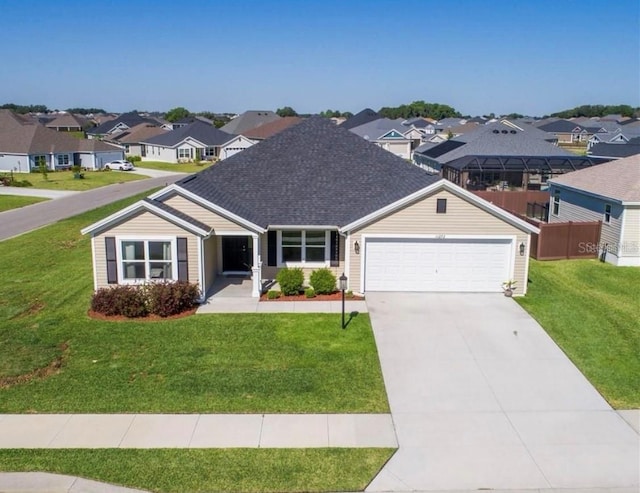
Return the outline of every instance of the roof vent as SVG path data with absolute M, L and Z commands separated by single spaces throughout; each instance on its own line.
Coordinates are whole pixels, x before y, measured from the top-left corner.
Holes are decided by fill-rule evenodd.
M 499 130 L 495 129 L 492 131 L 494 134 L 499 134 L 500 132 Z
M 510 130 L 511 135 L 512 134 L 516 134 L 517 133 L 516 130 Z
M 503 134 L 508 134 L 508 130 L 504 130 L 504 129 L 500 132 Z

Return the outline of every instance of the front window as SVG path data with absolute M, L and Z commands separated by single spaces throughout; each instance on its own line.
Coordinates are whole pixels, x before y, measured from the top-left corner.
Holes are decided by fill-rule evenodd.
M 192 157 L 191 154 L 191 149 L 189 148 L 179 148 L 178 151 L 178 158 L 181 159 L 189 159 Z
M 289 230 L 281 232 L 281 258 L 283 264 L 292 263 L 325 263 L 328 259 L 328 232 L 319 230 L 315 231 Z
M 605 204 L 604 215 L 604 222 L 608 224 L 611 222 L 611 216 L 612 208 L 611 204 Z
M 215 157 L 215 147 L 207 147 L 205 150 L 205 157 Z
M 122 279 L 129 281 L 141 281 L 157 279 L 173 279 L 173 266 L 172 245 L 172 241 L 132 240 L 122 240 L 121 245 L 122 267 Z
M 69 155 L 67 154 L 62 154 L 64 155 L 59 155 L 57 156 L 57 160 L 58 166 L 65 166 L 69 165 Z
M 38 156 L 34 156 L 34 166 L 35 168 L 39 168 L 42 165 L 46 165 L 46 156 L 42 155 L 36 155 Z
M 555 217 L 559 214 L 560 200 L 560 191 L 556 190 L 553 196 L 552 213 Z

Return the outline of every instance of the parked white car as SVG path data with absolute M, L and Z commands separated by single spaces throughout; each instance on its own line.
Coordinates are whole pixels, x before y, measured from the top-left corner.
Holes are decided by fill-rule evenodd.
M 109 163 L 105 164 L 105 169 L 110 170 L 130 171 L 134 169 L 134 167 L 132 163 L 128 161 L 124 160 L 116 160 Z

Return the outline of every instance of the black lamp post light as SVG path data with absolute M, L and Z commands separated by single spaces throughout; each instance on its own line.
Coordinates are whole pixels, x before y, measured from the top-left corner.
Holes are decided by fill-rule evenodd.
M 339 288 L 341 292 L 342 296 L 342 329 L 345 329 L 346 325 L 345 324 L 345 292 L 347 289 L 347 278 L 343 272 L 341 276 L 339 278 Z

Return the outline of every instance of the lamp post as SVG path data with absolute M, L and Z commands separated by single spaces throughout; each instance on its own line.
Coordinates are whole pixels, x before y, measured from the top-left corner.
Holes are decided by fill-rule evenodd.
M 347 288 L 347 278 L 343 272 L 341 276 L 339 278 L 339 287 L 341 291 L 342 297 L 342 329 L 346 328 L 345 327 L 345 292 Z

